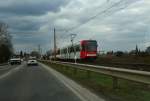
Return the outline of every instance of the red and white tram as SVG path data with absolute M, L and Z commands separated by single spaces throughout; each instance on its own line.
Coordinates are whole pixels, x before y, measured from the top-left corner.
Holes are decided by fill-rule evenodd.
M 76 59 L 74 58 L 79 59 L 96 59 L 97 55 L 97 45 L 98 47 L 97 42 L 96 40 L 83 40 L 73 45 L 71 45 L 67 47 L 61 48 L 63 49 L 58 49 L 57 52 L 56 57 L 59 59 Z

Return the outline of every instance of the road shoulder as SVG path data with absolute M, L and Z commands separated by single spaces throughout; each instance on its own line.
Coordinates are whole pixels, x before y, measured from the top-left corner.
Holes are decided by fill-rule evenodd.
M 106 101 L 95 94 L 91 92 L 87 89 L 81 86 L 72 80 L 58 72 L 51 68 L 41 63 L 38 63 L 53 75 L 61 82 L 75 94 L 83 101 Z

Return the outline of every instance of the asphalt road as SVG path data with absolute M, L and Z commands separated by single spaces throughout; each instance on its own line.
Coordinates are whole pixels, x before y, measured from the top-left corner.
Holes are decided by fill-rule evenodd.
M 63 84 L 55 77 L 42 67 L 40 66 L 27 66 L 25 65 L 16 71 L 17 72 L 12 73 L 6 77 L 0 79 L 0 101 L 81 101 L 72 91 Z
M 0 66 L 0 78 L 1 76 L 2 75 L 15 68 L 17 67 L 14 65 L 13 66 L 9 65 L 2 65 L 4 66 Z

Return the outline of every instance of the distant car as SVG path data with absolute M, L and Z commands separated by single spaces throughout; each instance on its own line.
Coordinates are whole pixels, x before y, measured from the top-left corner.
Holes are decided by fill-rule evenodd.
M 27 62 L 28 67 L 29 66 L 32 65 L 38 65 L 38 64 L 37 60 L 33 59 L 29 59 Z
M 12 65 L 18 64 L 19 66 L 21 63 L 21 59 L 19 58 L 13 58 L 11 59 L 10 59 L 9 63 Z
M 21 62 L 25 61 L 23 60 L 25 59 L 21 59 Z

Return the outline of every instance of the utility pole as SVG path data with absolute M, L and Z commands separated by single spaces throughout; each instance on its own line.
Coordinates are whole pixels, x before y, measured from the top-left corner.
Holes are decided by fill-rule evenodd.
M 41 47 L 39 43 L 38 48 L 39 58 L 41 58 Z
M 54 60 L 56 60 L 56 31 L 54 27 Z
M 40 45 L 38 45 L 38 51 L 40 55 Z
M 76 49 L 74 45 L 74 40 L 76 36 L 76 34 L 71 34 L 71 41 L 74 52 L 74 59 L 76 64 L 76 58 L 77 60 L 76 53 Z

